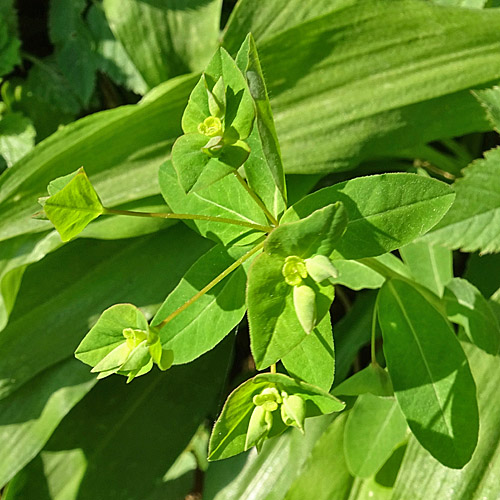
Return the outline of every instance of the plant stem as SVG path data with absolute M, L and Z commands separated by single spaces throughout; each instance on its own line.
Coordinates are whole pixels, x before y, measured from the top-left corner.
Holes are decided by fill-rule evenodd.
M 270 373 L 275 374 L 276 372 L 276 365 L 275 363 L 271 365 L 270 368 Z
M 161 329 L 172 320 L 214 287 L 233 271 L 235 270 L 243 263 L 256 253 L 263 248 L 265 242 L 261 242 L 244 255 L 238 259 L 202 289 L 177 309 L 168 316 L 160 323 L 154 326 Z
M 139 212 L 107 208 L 104 208 L 103 215 L 123 215 L 141 217 L 149 217 L 170 219 L 191 220 L 197 220 L 214 222 L 237 225 L 253 229 L 267 233 L 271 231 L 272 227 L 234 219 L 211 216 L 191 214 L 163 213 Z
M 249 186 L 243 177 L 236 171 L 233 173 L 240 183 L 249 194 L 264 212 L 266 216 L 273 226 L 278 226 L 279 224 L 277 220 L 270 212 L 262 201 L 257 195 Z

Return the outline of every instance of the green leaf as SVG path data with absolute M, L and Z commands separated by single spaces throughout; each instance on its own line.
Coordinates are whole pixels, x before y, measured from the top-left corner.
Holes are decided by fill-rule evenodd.
M 330 278 L 330 283 L 342 285 L 354 290 L 358 290 L 367 288 L 372 289 L 380 288 L 385 281 L 383 276 L 377 272 L 363 264 L 354 260 L 337 259 L 332 262 L 338 272 L 338 276 L 335 278 Z
M 295 310 L 293 298 L 293 287 L 287 284 L 282 273 L 283 263 L 282 259 L 263 253 L 254 259 L 248 274 L 247 295 L 248 318 L 250 331 L 251 349 L 257 368 L 262 370 L 279 360 L 300 343 L 307 335 L 298 318 Z M 316 321 L 319 323 L 327 313 L 333 298 L 334 286 L 315 283 L 309 280 L 308 285 L 314 289 L 316 294 Z
M 318 191 L 306 197 L 288 209 L 281 222 L 292 222 L 308 216 L 322 207 L 340 201 L 344 205 L 348 219 L 346 231 L 336 245 L 335 251 L 344 258 L 349 259 L 380 255 L 398 248 L 425 233 L 437 223 L 448 210 L 454 199 L 454 193 L 446 184 L 432 179 L 410 174 L 395 173 L 356 178 Z
M 252 129 L 255 112 L 254 103 L 245 78 L 233 59 L 224 49 L 220 48 L 213 56 L 204 73 L 193 90 L 182 118 L 182 127 L 185 134 L 199 132 L 198 127 L 206 118 L 210 117 L 209 103 L 207 86 L 211 91 L 218 80 L 222 77 L 224 83 L 226 96 L 226 107 L 223 121 L 225 135 L 229 134 L 243 140 L 248 137 Z
M 96 323 L 82 341 L 75 352 L 75 357 L 90 366 L 94 367 L 118 346 L 126 341 L 123 331 L 126 329 L 148 330 L 148 323 L 144 315 L 138 308 L 131 304 L 116 304 L 104 311 Z
M 329 391 L 334 379 L 335 363 L 335 356 L 331 322 L 329 314 L 326 314 L 313 331 L 292 350 L 282 357 L 282 361 L 287 371 L 292 377 L 301 379 L 326 391 Z
M 20 113 L 8 113 L 0 118 L 0 155 L 4 158 L 9 168 L 24 156 L 34 147 L 36 132 L 31 121 Z
M 355 373 L 333 389 L 332 394 L 339 396 L 356 396 L 370 393 L 375 396 L 386 397 L 393 396 L 394 392 L 391 380 L 388 372 L 379 366 L 378 364 L 370 363 L 367 367 L 362 370 Z
M 500 328 L 499 323 L 489 304 L 476 287 L 465 280 L 460 278 L 455 278 L 447 284 L 444 295 L 447 317 L 453 322 L 462 326 L 468 338 L 473 343 L 490 354 L 497 355 L 500 348 Z
M 363 478 L 367 478 L 375 474 L 383 465 L 406 436 L 407 430 L 406 420 L 394 398 L 385 398 L 376 396 L 372 394 L 363 394 L 358 397 L 352 409 L 349 413 L 345 429 L 344 442 L 345 457 L 349 469 L 353 475 Z
M 162 328 L 160 334 L 163 347 L 175 351 L 174 364 L 180 364 L 190 362 L 215 346 L 242 320 L 246 309 L 245 303 L 246 269 L 250 262 L 234 271 L 222 281 Z M 164 319 L 194 296 L 216 277 L 248 251 L 251 247 L 234 247 L 229 250 L 221 246 L 216 246 L 203 255 L 188 271 L 174 290 L 169 295 L 154 317 L 152 324 L 157 326 Z
M 250 187 L 254 190 L 274 216 L 278 218 L 286 207 L 286 191 L 283 167 L 280 148 L 276 132 L 267 90 L 254 39 L 250 33 L 243 43 L 236 57 L 236 63 L 246 78 L 250 93 L 254 101 L 256 109 L 255 125 L 248 139 L 251 153 L 245 165 L 245 171 Z
M 82 339 L 104 310 L 117 302 L 134 302 L 151 316 L 166 294 L 175 287 L 189 266 L 209 248 L 209 243 L 180 224 L 152 236 L 120 241 L 76 241 L 48 256 L 40 262 L 32 265 L 26 270 L 18 299 L 11 315 L 11 320 L 0 336 L 0 348 L 2 355 L 0 366 L 0 398 L 13 392 L 52 365 L 68 358 L 74 358 L 74 351 Z M 127 269 L 126 279 L 122 272 Z M 175 259 L 176 265 L 170 266 Z
M 276 2 L 256 11 L 253 1 L 243 2 L 235 12 L 223 43 L 235 53 L 242 38 L 242 33 L 252 32 L 256 38 L 261 62 L 271 100 L 284 163 L 289 173 L 323 173 L 355 167 L 362 159 L 385 156 L 399 156 L 405 151 L 444 137 L 456 137 L 475 131 L 483 131 L 490 128 L 469 90 L 497 82 L 500 75 L 494 48 L 500 24 L 500 12 L 490 9 L 486 11 L 438 6 L 416 0 L 362 0 L 357 2 L 343 0 L 335 2 L 319 2 L 313 7 L 300 1 Z
M 113 35 L 107 21 L 103 10 L 101 6 L 97 4 L 93 4 L 88 10 L 87 19 L 89 29 L 95 42 L 95 47 L 96 63 L 101 71 L 107 75 L 115 82 L 122 85 L 140 95 L 144 95 L 148 91 L 148 86 L 125 50 L 124 46 Z
M 453 278 L 453 265 L 452 252 L 443 247 L 429 244 L 424 242 L 414 242 L 399 249 L 402 259 L 409 268 L 416 282 L 425 286 L 441 298 L 443 294 L 445 285 Z
M 268 374 L 258 375 L 242 384 L 229 395 L 218 419 L 214 426 L 210 440 L 209 449 L 209 460 L 218 460 L 230 457 L 245 450 L 245 441 L 252 413 L 256 406 L 253 401 L 254 396 L 259 395 L 266 387 L 277 387 L 279 391 L 284 391 L 289 395 L 298 395 L 306 402 L 306 417 L 310 417 L 340 411 L 344 408 L 344 404 L 326 392 L 316 387 L 280 374 Z M 275 431 L 276 424 L 279 417 L 273 411 L 273 427 L 270 432 L 271 438 L 274 432 L 281 433 L 287 428 L 283 425 Z
M 424 241 L 444 246 L 450 249 L 459 249 L 465 252 L 473 252 L 479 250 L 483 253 L 500 252 L 500 237 L 498 231 L 498 219 L 500 212 L 500 147 L 484 153 L 484 159 L 476 160 L 463 171 L 464 177 L 456 180 L 453 186 L 456 193 L 456 199 L 451 209 L 435 228 L 426 236 Z
M 203 69 L 216 49 L 218 44 L 221 4 L 221 0 L 189 0 L 180 2 L 176 0 L 157 0 L 153 2 L 144 2 L 136 0 L 104 0 L 103 7 L 110 26 L 116 38 L 122 45 L 147 84 L 151 88 L 175 76 Z
M 40 455 L 45 471 L 30 467 L 27 472 L 27 482 L 23 485 L 18 498 L 28 498 L 34 490 L 39 500 L 53 500 L 58 497 L 68 500 L 98 498 L 105 492 L 109 498 L 137 500 L 153 499 L 157 487 L 162 484 L 163 477 L 190 442 L 198 427 L 215 406 L 219 395 L 219 388 L 224 380 L 230 357 L 231 343 L 226 343 L 192 364 L 174 368 L 166 373 L 154 372 L 128 386 L 121 381 L 113 378 L 100 382 L 63 421 Z M 52 488 L 47 492 L 47 482 Z M 189 390 L 178 390 L 186 386 Z M 191 404 L 196 400 L 196 408 Z
M 219 156 L 213 157 L 202 150 L 207 144 L 207 137 L 197 133 L 190 133 L 182 136 L 176 141 L 172 149 L 173 165 L 177 172 L 180 184 L 187 191 L 199 191 L 209 186 L 235 171 L 239 167 L 243 164 L 249 153 L 246 145 L 241 141 L 232 145 L 224 145 Z
M 425 297 L 408 283 L 392 279 L 381 288 L 378 301 L 378 315 L 384 338 L 384 352 L 398 402 L 414 435 L 425 448 L 444 465 L 453 468 L 461 468 L 469 461 L 476 446 L 479 426 L 475 385 L 464 353 L 451 327 L 444 317 L 429 303 Z
M 64 187 L 44 201 L 43 206 L 45 213 L 58 231 L 63 241 L 67 241 L 73 238 L 78 234 L 93 220 L 104 212 L 104 208 L 96 192 L 82 167 L 78 170 L 76 174 Z
M 95 379 L 91 374 L 74 360 L 68 359 L 48 368 L 39 374 L 36 378 L 8 397 L 0 400 L 0 445 L 2 449 L 3 459 L 0 463 L 0 487 L 2 487 L 39 452 L 64 417 L 71 409 L 95 384 Z
M 300 471 L 307 462 L 316 443 L 321 437 L 335 414 L 306 419 L 305 424 L 305 435 L 295 428 L 273 439 L 266 441 L 260 453 L 251 452 L 220 461 L 212 462 L 205 475 L 203 496 L 211 500 L 233 500 L 237 498 L 241 500 L 254 500 L 264 498 L 272 491 L 278 499 L 283 498 Z M 268 472 L 264 475 L 260 474 L 263 470 Z M 256 483 L 256 477 L 260 478 Z
M 0 204 L 0 240 L 30 232 L 43 232 L 50 228 L 51 224 L 29 219 L 37 210 L 36 198 L 45 195 L 47 184 L 54 178 L 68 174 L 83 165 L 90 178 L 95 179 L 95 188 L 108 208 L 146 198 L 160 191 L 155 178 L 159 162 L 163 160 L 175 138 L 181 133 L 179 121 L 189 93 L 195 80 L 189 75 L 164 84 L 142 100 L 138 105 L 126 106 L 91 115 L 63 128 L 41 143 L 17 164 L 15 170 L 10 169 L 2 175 L 0 182 L 1 187 Z M 165 113 L 171 118 L 165 121 Z
M 481 419 L 478 446 L 470 462 L 461 470 L 450 469 L 439 463 L 423 449 L 415 439 L 411 439 L 395 485 L 393 500 L 405 500 L 411 498 L 439 498 L 445 500 L 452 500 L 459 498 L 478 500 L 484 498 L 493 499 L 499 496 L 500 492 L 498 477 L 498 468 L 500 463 L 498 450 L 500 446 L 498 431 L 500 427 L 500 416 L 498 411 L 500 400 L 498 388 L 500 369 L 500 359 L 496 356 L 491 356 L 469 343 L 464 346 L 478 390 L 478 400 Z
M 348 220 L 347 214 L 342 203 L 337 202 L 315 211 L 310 215 L 296 222 L 284 223 L 272 231 L 266 240 L 265 251 L 270 255 L 275 255 L 283 257 L 292 256 L 298 256 L 302 258 L 306 258 L 316 255 L 324 255 L 329 256 L 333 251 L 337 242 L 341 237 L 345 230 Z
M 234 219 L 267 226 L 267 220 L 261 209 L 234 176 L 228 176 L 199 193 L 194 192 L 187 195 L 179 183 L 177 175 L 170 162 L 166 162 L 160 166 L 159 180 L 162 193 L 167 203 L 175 213 L 187 213 Z M 185 221 L 188 226 L 196 230 L 202 235 L 224 245 L 233 244 L 245 245 L 259 238 L 263 235 L 247 228 L 235 225 L 208 221 Z

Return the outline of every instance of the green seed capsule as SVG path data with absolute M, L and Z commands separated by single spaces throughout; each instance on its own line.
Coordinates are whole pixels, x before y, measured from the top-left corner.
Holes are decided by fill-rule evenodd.
M 316 325 L 316 299 L 314 290 L 310 287 L 306 285 L 302 285 L 300 286 L 295 286 L 293 290 L 293 299 L 295 311 L 299 321 L 305 332 L 309 335 Z
M 287 395 L 283 397 L 283 402 L 281 406 L 281 417 L 286 426 L 294 426 L 298 428 L 303 431 L 306 409 L 305 401 L 301 397 L 297 395 Z

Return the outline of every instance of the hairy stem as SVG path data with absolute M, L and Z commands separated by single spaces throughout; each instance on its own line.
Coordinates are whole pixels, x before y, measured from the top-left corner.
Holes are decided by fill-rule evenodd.
M 242 264 L 256 253 L 263 248 L 265 242 L 261 242 L 244 255 L 238 259 L 202 289 L 169 315 L 160 323 L 157 325 L 153 325 L 160 329 L 162 328 L 177 316 L 209 291 L 233 271 L 237 269 Z
M 264 212 L 266 216 L 273 226 L 278 226 L 279 224 L 277 220 L 270 212 L 262 201 L 257 195 L 249 186 L 243 177 L 236 171 L 233 173 L 240 183 Z
M 191 214 L 165 213 L 138 212 L 118 209 L 104 208 L 103 215 L 123 215 L 141 217 L 147 217 L 184 220 L 197 220 L 214 222 L 237 225 L 268 233 L 272 230 L 272 227 L 234 219 L 211 216 Z

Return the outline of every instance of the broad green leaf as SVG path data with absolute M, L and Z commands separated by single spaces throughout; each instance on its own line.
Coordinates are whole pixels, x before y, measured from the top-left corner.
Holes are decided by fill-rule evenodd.
M 444 246 L 450 249 L 459 249 L 465 252 L 473 252 L 479 250 L 483 253 L 500 252 L 500 238 L 498 230 L 498 219 L 500 212 L 500 148 L 486 152 L 483 159 L 476 160 L 463 171 L 464 177 L 457 179 L 453 186 L 456 193 L 456 200 L 449 212 L 425 238 L 424 241 Z
M 421 293 L 408 283 L 394 279 L 389 281 L 381 288 L 378 300 L 378 316 L 384 339 L 384 352 L 398 402 L 414 435 L 425 448 L 444 465 L 453 468 L 461 468 L 469 461 L 476 446 L 479 425 L 475 385 L 464 352 L 449 323 L 427 300 Z
M 24 272 L 27 266 L 42 259 L 47 253 L 52 251 L 61 246 L 61 239 L 57 232 L 55 231 L 41 233 L 34 235 L 27 234 L 18 236 L 10 239 L 6 242 L 2 242 L 2 257 L 0 260 L 0 332 L 6 326 L 9 315 L 14 305 Z
M 89 29 L 95 41 L 95 51 L 98 65 L 100 70 L 104 72 L 115 82 L 122 85 L 138 94 L 143 95 L 148 90 L 148 86 L 127 53 L 122 43 L 114 37 L 109 26 L 102 8 L 99 4 L 93 4 L 86 15 Z
M 347 465 L 352 474 L 359 477 L 367 478 L 375 474 L 383 465 L 406 436 L 407 428 L 406 420 L 394 398 L 384 398 L 367 393 L 359 396 L 349 413 L 345 429 L 344 446 Z
M 493 9 L 477 10 L 438 6 L 416 0 L 360 0 L 341 0 L 304 6 L 301 1 L 275 2 L 257 11 L 252 1 L 245 2 L 235 11 L 233 29 L 227 32 L 224 44 L 234 52 L 241 41 L 241 33 L 252 32 L 256 38 L 263 70 L 270 95 L 284 162 L 288 172 L 323 172 L 352 168 L 363 159 L 376 156 L 401 155 L 403 150 L 444 137 L 453 137 L 490 128 L 473 97 L 467 89 L 483 87 L 498 80 L 500 69 L 497 58 L 498 31 L 500 27 L 500 12 Z
M 478 390 L 479 411 L 481 416 L 478 445 L 470 462 L 462 470 L 456 470 L 443 466 L 426 452 L 415 439 L 411 439 L 395 485 L 393 500 L 438 498 L 444 500 L 453 500 L 460 498 L 471 500 L 496 499 L 500 494 L 500 488 L 498 478 L 499 457 L 500 399 L 498 390 L 500 369 L 500 359 L 496 356 L 491 356 L 471 344 L 464 345 Z
M 215 407 L 219 394 L 219 388 L 225 378 L 229 360 L 231 343 L 225 343 L 202 358 L 189 365 L 174 368 L 166 373 L 155 372 L 126 386 L 121 379 L 111 378 L 101 382 L 65 418 L 40 455 L 46 468 L 45 475 L 32 469 L 28 471 L 27 482 L 17 498 L 30 498 L 26 493 L 38 489 L 40 500 L 55 500 L 60 497 L 68 500 L 100 498 L 104 493 L 107 498 L 138 500 L 150 499 L 167 471 L 186 447 L 202 421 Z M 42 496 L 47 481 L 56 488 L 46 496 Z M 72 455 L 80 451 L 79 460 L 72 460 Z M 74 468 L 62 466 L 66 462 L 73 462 Z M 81 480 L 75 482 L 75 476 Z
M 286 191 L 283 167 L 280 148 L 276 132 L 267 90 L 254 39 L 250 33 L 243 43 L 236 57 L 236 63 L 246 78 L 250 92 L 254 101 L 256 109 L 255 125 L 248 141 L 251 153 L 245 164 L 245 171 L 250 187 L 256 192 L 273 215 L 278 218 L 286 207 Z
M 329 314 L 326 314 L 313 331 L 293 349 L 284 356 L 281 360 L 287 371 L 292 377 L 301 379 L 324 390 L 329 391 L 333 382 L 335 367 L 335 356 L 331 322 Z
M 148 197 L 159 192 L 156 175 L 159 162 L 163 160 L 175 138 L 181 133 L 179 121 L 190 91 L 195 81 L 190 75 L 166 83 L 147 96 L 138 104 L 93 114 L 63 128 L 38 145 L 16 165 L 16 170 L 10 169 L 1 176 L 0 214 L 0 241 L 29 232 L 41 232 L 51 228 L 51 224 L 31 219 L 31 215 L 38 210 L 37 198 L 45 195 L 47 184 L 55 178 L 68 174 L 83 165 L 105 205 L 111 207 Z M 165 120 L 165 114 L 169 114 L 169 120 Z
M 49 34 L 52 43 L 55 47 L 54 53 L 58 68 L 66 79 L 72 92 L 84 107 L 88 106 L 93 93 L 96 81 L 96 73 L 98 65 L 98 60 L 94 51 L 92 35 L 87 25 L 83 19 L 83 12 L 86 8 L 86 2 L 81 0 L 74 0 L 70 2 L 61 2 L 52 0 L 50 4 L 48 24 L 49 24 Z
M 298 256 L 302 258 L 306 258 L 316 255 L 322 255 L 329 256 L 333 251 L 338 241 L 344 232 L 348 221 L 346 211 L 342 203 L 337 202 L 315 211 L 310 215 L 298 221 L 284 223 L 272 231 L 266 240 L 265 251 L 270 255 L 275 255 L 283 257 L 292 256 Z
M 452 190 L 444 183 L 417 175 L 396 173 L 370 176 L 357 178 L 322 189 L 306 197 L 288 209 L 282 219 L 282 223 L 295 221 L 308 216 L 322 207 L 340 201 L 344 206 L 348 217 L 347 228 L 334 250 L 344 258 L 349 259 L 380 255 L 398 248 L 410 242 L 430 229 L 442 218 L 452 204 L 454 197 Z
M 384 282 L 384 277 L 376 271 L 357 261 L 353 260 L 336 259 L 332 261 L 335 267 L 338 271 L 338 276 L 335 278 L 330 278 L 330 283 L 342 285 L 354 290 L 358 290 L 367 288 L 372 289 L 380 288 Z
M 194 192 L 187 195 L 179 183 L 177 175 L 170 162 L 166 162 L 160 166 L 159 180 L 162 193 L 168 205 L 175 213 L 187 213 L 228 218 L 263 225 L 267 225 L 267 220 L 261 209 L 245 190 L 234 176 L 228 176 L 199 193 Z M 207 221 L 185 221 L 188 226 L 196 230 L 204 236 L 226 245 L 230 243 L 243 245 L 256 240 L 263 234 L 250 229 L 236 225 Z
M 329 500 L 336 497 L 347 498 L 351 489 L 353 479 L 350 474 L 344 457 L 343 448 L 344 431 L 347 415 L 343 413 L 336 417 L 317 440 L 308 460 L 283 498 L 287 500 L 299 500 L 307 498 L 314 498 L 320 500 Z
M 172 149 L 172 163 L 177 172 L 181 186 L 187 191 L 199 191 L 210 186 L 217 181 L 234 172 L 242 165 L 248 156 L 249 152 L 244 142 L 240 141 L 236 144 L 224 146 L 219 156 L 213 157 L 203 151 L 203 148 L 207 145 L 208 137 L 197 133 L 190 133 L 182 136 L 176 141 Z
M 489 304 L 476 287 L 465 280 L 460 278 L 455 278 L 447 284 L 444 295 L 444 300 L 446 308 L 446 314 L 451 321 L 462 326 L 468 338 L 473 343 L 490 354 L 497 355 L 500 348 L 500 327 L 499 322 Z
M 469 256 L 467 260 L 466 267 L 463 277 L 466 279 L 480 290 L 483 296 L 489 298 L 497 291 L 499 285 L 495 275 L 500 266 L 500 254 L 489 254 L 483 255 L 476 253 Z
M 217 47 L 219 34 L 220 13 L 222 2 L 218 0 L 205 1 L 201 0 L 156 0 L 152 2 L 144 2 L 136 0 L 104 0 L 103 7 L 110 26 L 116 38 L 123 46 L 150 89 L 155 86 L 175 76 L 203 69 Z
M 300 343 L 307 335 L 298 319 L 293 300 L 293 287 L 286 283 L 282 270 L 284 263 L 283 259 L 263 253 L 254 259 L 248 274 L 247 295 L 248 318 L 250 331 L 251 349 L 257 368 L 262 370 L 279 360 Z M 327 284 L 315 283 L 309 280 L 308 285 L 313 287 L 316 293 L 316 320 L 318 324 L 327 313 L 333 298 L 334 289 L 332 285 Z
M 261 394 L 267 387 L 277 387 L 279 392 L 284 391 L 289 395 L 298 395 L 306 402 L 306 416 L 310 417 L 340 411 L 344 408 L 345 404 L 319 388 L 301 381 L 297 381 L 283 374 L 273 374 L 267 373 L 258 375 L 242 384 L 229 395 L 218 419 L 214 426 L 210 440 L 209 449 L 209 460 L 217 460 L 228 458 L 245 450 L 245 440 L 252 412 L 256 406 L 253 400 L 254 396 Z M 282 432 L 286 429 L 282 422 L 279 427 L 279 411 L 273 411 L 273 426 L 269 437 Z
M 40 451 L 60 422 L 71 409 L 95 384 L 95 378 L 85 369 L 74 360 L 68 359 L 48 368 L 40 373 L 36 378 L 8 397 L 0 400 L 0 445 L 3 451 L 0 463 L 0 487 L 2 487 Z
M 452 253 L 446 248 L 421 242 L 414 242 L 399 249 L 402 259 L 409 268 L 416 282 L 425 286 L 440 297 L 443 295 L 444 287 L 453 277 L 453 270 Z
M 14 164 L 24 156 L 34 147 L 36 132 L 31 121 L 26 117 L 20 113 L 8 113 L 0 118 L 0 154 L 6 162 L 7 166 L 11 167 Z
M 211 463 L 205 475 L 203 496 L 208 500 L 254 500 L 268 498 L 271 493 L 273 500 L 279 500 L 283 498 L 309 457 L 316 443 L 330 423 L 334 415 L 326 415 L 305 420 L 305 435 L 297 429 L 293 429 L 275 438 L 265 442 L 261 451 L 258 455 L 255 450 L 224 460 Z M 266 474 L 261 473 L 266 470 Z
M 43 208 L 45 213 L 60 234 L 63 241 L 67 241 L 73 238 L 77 235 L 93 220 L 104 212 L 104 208 L 94 188 L 90 182 L 83 168 L 80 168 L 78 171 L 64 187 L 43 201 Z
M 181 364 L 190 362 L 215 346 L 242 320 L 246 309 L 245 304 L 246 270 L 250 261 L 246 265 L 235 270 L 230 275 L 191 305 L 184 311 L 162 328 L 160 334 L 163 347 L 174 351 L 174 364 Z M 154 317 L 152 324 L 157 325 L 170 314 L 183 305 L 205 287 L 217 276 L 248 251 L 252 247 L 235 247 L 228 249 L 221 246 L 216 246 L 203 255 L 188 271 L 177 286 L 169 295 Z
M 75 352 L 75 357 L 88 365 L 94 367 L 117 347 L 127 342 L 124 336 L 124 330 L 127 329 L 139 330 L 147 332 L 148 328 L 148 323 L 144 315 L 138 308 L 131 304 L 116 304 L 104 311 L 96 323 L 82 341 Z
M 85 335 L 105 309 L 115 303 L 132 302 L 146 311 L 150 317 L 166 294 L 175 287 L 189 266 L 209 248 L 209 244 L 181 225 L 177 225 L 155 235 L 122 241 L 77 241 L 66 246 L 26 270 L 22 286 L 8 326 L 0 334 L 0 397 L 5 397 L 55 363 L 74 356 L 74 351 Z
M 394 392 L 391 380 L 388 372 L 379 366 L 378 364 L 370 363 L 367 367 L 362 370 L 355 373 L 333 389 L 332 394 L 339 396 L 356 396 L 369 393 L 375 396 L 386 397 L 393 396 Z

